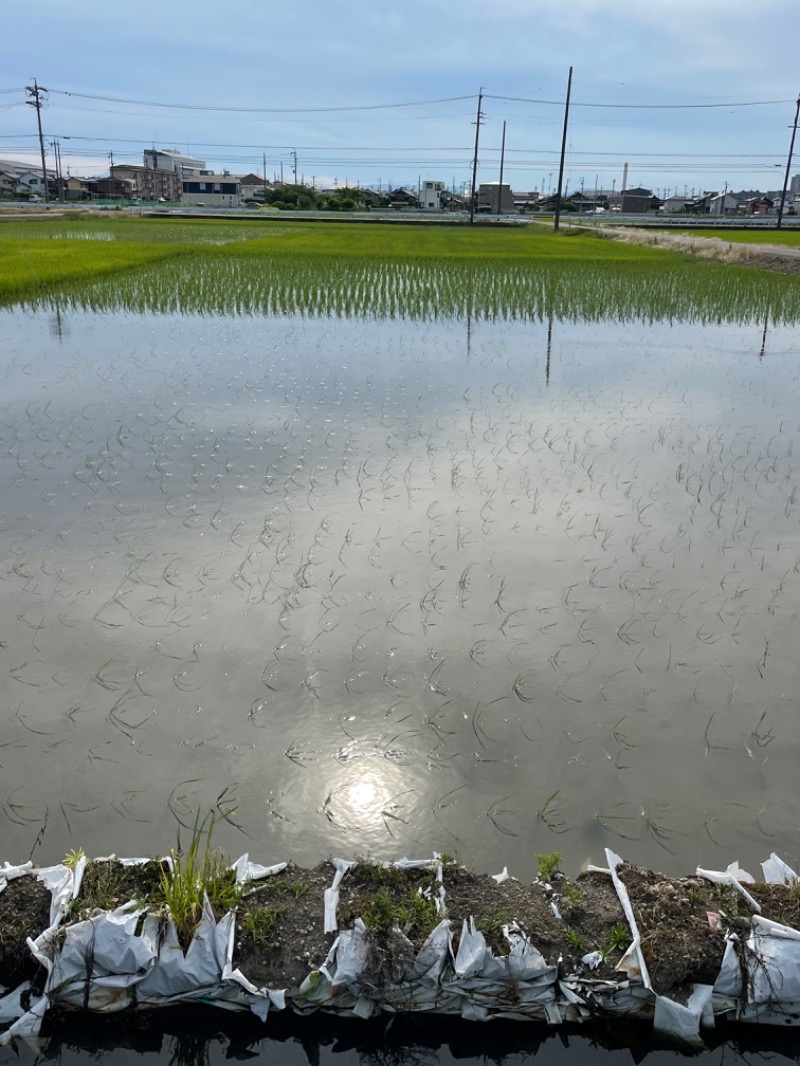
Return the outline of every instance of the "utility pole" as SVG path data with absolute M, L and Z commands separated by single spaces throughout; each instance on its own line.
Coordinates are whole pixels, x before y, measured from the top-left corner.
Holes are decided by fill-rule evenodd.
M 297 183 L 297 154 L 296 149 L 292 151 L 293 160 L 293 164 L 294 184 L 296 187 Z
M 113 151 L 110 151 L 109 154 L 110 166 L 109 189 L 109 198 L 114 199 L 114 176 L 113 172 L 114 168 Z
M 500 167 L 498 192 L 497 211 L 498 216 L 501 212 L 502 191 L 503 181 L 504 161 L 506 126 L 506 121 L 504 120 L 503 125 L 501 147 Z
M 267 180 L 266 157 L 265 153 L 262 153 L 263 179 L 264 184 L 263 191 L 263 201 L 266 205 Z
M 781 229 L 787 190 L 788 186 L 798 122 L 798 117 L 800 117 L 800 96 L 798 96 L 787 161 L 780 205 L 776 225 L 776 229 Z
M 473 162 L 471 187 L 470 216 L 469 220 L 470 224 L 474 224 L 476 179 L 477 172 L 479 145 L 479 134 L 482 117 L 481 109 L 483 92 L 481 87 L 479 91 L 476 118 L 476 130 Z
M 573 69 L 571 65 L 569 71 L 565 107 L 561 150 L 559 171 L 558 178 L 557 199 L 554 217 L 554 233 L 559 230 L 561 207 L 565 155 L 568 127 L 569 108 L 570 100 Z
M 53 146 L 55 159 L 56 173 L 56 178 L 58 185 L 58 200 L 63 203 L 65 198 L 63 172 L 62 165 L 60 144 L 58 140 L 53 140 Z
M 36 109 L 42 171 L 43 190 L 45 204 L 49 199 L 49 193 L 46 164 L 44 140 L 42 131 L 41 114 L 41 110 L 43 106 L 42 95 L 48 92 L 44 87 L 39 87 L 35 78 L 32 87 L 26 87 L 26 93 L 33 98 L 25 102 Z

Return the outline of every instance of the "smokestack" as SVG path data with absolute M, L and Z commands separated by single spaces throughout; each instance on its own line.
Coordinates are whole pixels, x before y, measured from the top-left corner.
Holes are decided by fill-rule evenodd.
M 627 188 L 628 168 L 628 163 L 626 162 L 623 168 L 622 185 L 621 192 L 625 192 Z

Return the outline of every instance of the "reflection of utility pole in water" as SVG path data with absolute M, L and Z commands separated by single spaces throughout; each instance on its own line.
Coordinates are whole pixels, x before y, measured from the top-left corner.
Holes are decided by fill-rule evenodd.
M 466 319 L 466 351 L 467 361 L 470 361 L 471 357 L 471 313 L 468 313 Z
M 552 337 L 553 321 L 553 315 L 551 310 L 548 315 L 548 328 L 547 335 L 546 358 L 546 387 L 549 387 L 551 360 Z
M 69 326 L 67 321 L 62 315 L 60 307 L 57 305 L 50 321 L 50 332 L 53 337 L 57 337 L 63 344 L 63 339 L 69 332 Z
M 767 334 L 768 333 L 769 315 L 769 306 L 766 312 L 762 336 L 761 347 L 759 353 L 759 359 L 763 359 L 765 354 Z

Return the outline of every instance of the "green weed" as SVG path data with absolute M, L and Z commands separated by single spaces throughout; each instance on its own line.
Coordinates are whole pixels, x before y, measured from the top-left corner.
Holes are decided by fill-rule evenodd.
M 574 950 L 583 950 L 585 945 L 582 937 L 579 931 L 571 927 L 567 926 L 564 931 L 565 939 L 570 948 Z
M 621 922 L 617 922 L 612 929 L 608 932 L 603 953 L 605 955 L 615 951 L 623 952 L 628 948 L 631 943 L 631 937 L 630 932 L 627 926 Z
M 549 853 L 540 853 L 536 854 L 537 870 L 538 879 L 544 882 L 550 882 L 559 870 L 560 864 L 563 860 L 563 856 L 555 850 Z
M 180 834 L 177 849 L 170 849 L 172 868 L 163 867 L 161 877 L 161 895 L 174 921 L 181 945 L 186 951 L 203 914 L 204 900 L 206 895 L 215 914 L 219 916 L 235 908 L 241 896 L 241 888 L 237 885 L 228 859 L 212 847 L 213 832 L 217 823 L 229 816 L 210 812 L 201 821 L 198 815 L 193 828 L 189 845 L 185 852 L 181 849 Z
M 487 914 L 475 917 L 474 921 L 475 927 L 485 935 L 498 940 L 503 934 L 503 927 L 509 923 L 509 916 L 508 912 L 499 908 L 492 907 Z
M 255 907 L 245 913 L 240 922 L 240 927 L 254 942 L 267 947 L 273 947 L 274 943 L 272 939 L 274 929 L 279 917 L 285 912 L 286 908 L 282 906 L 276 907 Z

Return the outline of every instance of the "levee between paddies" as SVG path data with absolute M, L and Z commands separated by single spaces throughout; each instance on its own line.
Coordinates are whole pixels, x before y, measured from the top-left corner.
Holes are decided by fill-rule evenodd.
M 605 867 L 590 867 L 572 882 L 558 869 L 559 854 L 538 855 L 539 877 L 529 885 L 502 874 L 475 875 L 445 855 L 386 863 L 368 859 L 327 861 L 310 870 L 286 862 L 262 867 L 244 855 L 232 865 L 194 845 L 163 860 L 88 859 L 73 852 L 64 863 L 41 869 L 5 863 L 0 873 L 0 1021 L 5 1025 L 0 1044 L 39 1033 L 48 1011 L 76 1009 L 105 1013 L 199 1002 L 252 1012 L 265 1022 L 272 1010 L 323 1011 L 364 1019 L 379 1013 L 438 1013 L 475 1021 L 514 1019 L 557 1025 L 603 1018 L 642 1019 L 661 1034 L 698 1047 L 715 1018 L 783 1025 L 800 1023 L 800 891 L 797 875 L 774 854 L 764 863 L 761 883 L 737 866 L 675 878 L 631 865 L 607 849 Z

